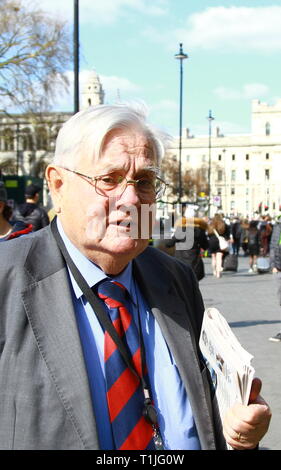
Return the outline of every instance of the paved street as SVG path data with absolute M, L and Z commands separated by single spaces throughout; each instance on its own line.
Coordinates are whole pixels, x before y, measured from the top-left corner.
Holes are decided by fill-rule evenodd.
M 248 274 L 248 257 L 239 256 L 239 267 L 237 273 L 225 272 L 220 279 L 213 278 L 210 258 L 204 259 L 206 276 L 200 283 L 201 290 L 206 307 L 216 307 L 225 317 L 244 348 L 254 356 L 252 363 L 256 371 L 256 375 L 262 379 L 263 383 L 262 394 L 272 409 L 272 419 L 269 431 L 261 443 L 261 449 L 281 450 L 281 343 L 267 341 L 269 337 L 276 334 L 281 328 L 281 307 L 277 304 L 276 289 L 272 274 Z

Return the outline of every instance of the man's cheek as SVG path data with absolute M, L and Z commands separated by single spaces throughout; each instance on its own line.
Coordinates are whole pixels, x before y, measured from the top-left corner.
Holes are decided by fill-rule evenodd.
M 107 211 L 103 203 L 96 202 L 89 205 L 86 211 L 86 228 L 85 232 L 88 239 L 91 240 L 100 239 L 104 238 L 107 226 Z
M 143 204 L 141 205 L 140 218 L 141 224 L 140 222 L 141 236 L 140 238 L 148 240 L 151 237 L 153 228 L 155 223 L 156 209 L 156 204 L 154 203 L 152 204 Z

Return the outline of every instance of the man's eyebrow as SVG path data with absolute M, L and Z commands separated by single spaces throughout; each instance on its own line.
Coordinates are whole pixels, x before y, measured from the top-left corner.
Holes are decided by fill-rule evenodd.
M 105 168 L 99 170 L 99 174 L 102 175 L 120 171 L 126 171 L 126 168 L 124 168 L 124 165 L 119 165 L 115 163 L 115 164 L 110 165 L 110 164 L 105 167 Z M 149 172 L 157 174 L 159 173 L 159 168 L 155 166 L 147 166 L 137 169 L 136 173 L 147 172 Z
M 145 167 L 138 169 L 137 173 L 142 172 L 150 172 L 158 174 L 157 173 L 159 172 L 159 168 L 155 166 L 148 166 L 146 167 Z

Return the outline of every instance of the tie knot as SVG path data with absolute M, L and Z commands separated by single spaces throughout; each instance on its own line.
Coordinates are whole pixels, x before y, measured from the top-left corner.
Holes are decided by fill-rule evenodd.
M 106 302 L 107 299 L 109 299 L 117 302 L 116 306 L 117 308 L 120 304 L 124 304 L 125 301 L 128 300 L 128 294 L 127 290 L 122 284 L 115 281 L 106 280 L 99 284 L 98 289 L 98 294 L 100 298 Z

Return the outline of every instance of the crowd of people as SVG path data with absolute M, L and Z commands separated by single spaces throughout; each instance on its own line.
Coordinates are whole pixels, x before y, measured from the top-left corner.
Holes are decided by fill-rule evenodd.
M 178 249 L 175 250 L 175 256 L 191 264 L 196 272 L 197 270 L 198 258 L 202 256 L 203 252 L 212 258 L 213 275 L 219 279 L 223 270 L 224 259 L 227 254 L 231 254 L 235 256 L 242 254 L 249 257 L 249 273 L 253 273 L 257 272 L 257 258 L 260 256 L 265 257 L 269 257 L 271 240 L 274 226 L 279 223 L 280 217 L 272 218 L 268 215 L 262 216 L 256 215 L 252 218 L 245 218 L 234 216 L 230 218 L 226 217 L 221 213 L 216 213 L 213 217 L 209 218 L 205 216 L 199 217 L 181 217 L 176 221 L 173 235 L 171 241 L 167 241 L 166 246 L 169 247 L 173 246 L 177 247 L 177 243 L 182 242 L 186 229 L 193 226 L 194 239 L 194 243 L 192 247 L 187 250 L 178 245 Z M 203 278 L 201 268 L 197 275 L 198 280 Z M 226 240 L 222 247 L 221 236 Z
M 273 273 L 276 285 L 278 305 L 281 306 L 281 214 L 273 218 L 268 215 L 255 214 L 253 218 L 234 217 L 228 218 L 221 213 L 217 213 L 212 218 L 202 217 L 181 217 L 175 225 L 174 233 L 170 241 L 166 242 L 167 247 L 175 246 L 174 256 L 191 265 L 199 281 L 204 278 L 205 272 L 202 256 L 211 256 L 212 271 L 215 278 L 221 278 L 223 270 L 238 271 L 238 255 L 248 257 L 249 261 L 248 274 L 254 274 L 260 272 L 268 272 Z M 189 226 L 194 228 L 194 239 L 193 246 L 185 249 L 181 243 L 185 236 L 185 232 Z M 276 335 L 269 338 L 270 341 L 281 342 L 281 330 Z

